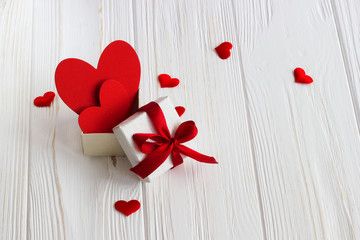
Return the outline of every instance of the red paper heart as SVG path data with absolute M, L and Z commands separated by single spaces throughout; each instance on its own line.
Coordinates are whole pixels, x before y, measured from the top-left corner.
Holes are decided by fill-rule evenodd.
M 126 90 L 122 84 L 115 80 L 108 80 L 103 83 L 100 89 L 99 99 L 100 98 L 101 107 L 90 107 L 81 112 L 78 119 L 80 127 L 84 133 L 111 133 L 113 128 L 132 114 L 132 105 L 129 98 Z
M 176 108 L 175 106 L 175 109 L 180 117 L 184 114 L 185 110 L 185 108 L 181 106 L 177 106 Z
M 55 96 L 55 93 L 51 91 L 48 92 L 47 92 L 42 96 L 36 97 L 34 100 L 34 105 L 38 107 L 43 107 L 50 106 Z
M 121 201 L 117 201 L 114 205 L 115 209 L 120 212 L 128 216 L 137 211 L 140 207 L 140 202 L 136 200 L 132 200 L 128 202 L 127 202 L 123 200 L 119 200 Z
M 96 69 L 88 63 L 78 59 L 71 58 L 63 60 L 57 67 L 55 74 L 55 80 L 57 89 L 60 97 L 72 110 L 79 114 L 86 108 L 94 106 L 99 106 L 99 94 L 100 88 L 103 82 L 109 79 L 115 80 L 121 83 L 127 92 L 132 104 L 135 104 L 140 80 L 140 63 L 137 55 L 134 49 L 127 43 L 123 41 L 114 41 L 107 46 L 101 55 Z
M 306 75 L 304 70 L 301 68 L 296 68 L 294 71 L 295 82 L 305 84 L 309 84 L 313 82 L 313 80 L 310 76 Z
M 227 59 L 231 54 L 230 50 L 232 49 L 232 44 L 229 42 L 224 42 L 222 43 L 218 46 L 215 48 L 215 50 L 220 58 L 223 59 Z
M 158 77 L 161 87 L 161 88 L 165 88 L 167 87 L 169 88 L 177 86 L 179 83 L 180 82 L 179 79 L 175 78 L 171 78 L 168 74 L 160 74 Z

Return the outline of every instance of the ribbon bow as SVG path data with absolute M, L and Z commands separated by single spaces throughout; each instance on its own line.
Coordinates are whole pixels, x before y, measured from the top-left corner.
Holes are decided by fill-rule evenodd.
M 198 131 L 193 121 L 187 121 L 182 123 L 177 129 L 174 137 L 171 136 L 163 113 L 159 105 L 155 102 L 151 102 L 138 110 L 139 111 L 143 111 L 147 113 L 156 130 L 158 131 L 158 134 L 148 133 L 137 133 L 133 135 L 133 139 L 140 151 L 148 155 L 142 161 L 134 167 L 130 169 L 132 171 L 142 178 L 145 178 L 158 168 L 169 156 L 171 153 L 171 159 L 173 164 L 173 168 L 183 163 L 183 159 L 181 155 L 182 154 L 192 158 L 197 161 L 207 163 L 217 163 L 213 157 L 207 156 L 197 152 L 181 144 L 193 139 L 197 135 Z

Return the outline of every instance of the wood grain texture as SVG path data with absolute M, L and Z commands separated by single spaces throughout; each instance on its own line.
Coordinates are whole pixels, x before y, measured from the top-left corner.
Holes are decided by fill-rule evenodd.
M 31 71 L 32 33 L 32 1 L 20 1 L 1 2 L 0 27 L 0 79 L 1 84 L 0 93 L 1 116 L 0 125 L 0 239 L 25 239 L 27 232 L 28 179 L 30 122 L 30 109 L 32 104 L 31 93 Z
M 246 92 L 255 157 L 260 186 L 260 195 L 263 205 L 264 219 L 267 239 L 354 239 L 359 237 L 358 225 L 359 209 L 359 194 L 354 185 L 359 179 L 358 168 L 360 155 L 358 130 L 335 26 L 329 1 L 272 1 L 270 6 L 272 15 L 266 27 L 256 33 L 251 48 L 244 44 L 246 36 L 239 36 L 238 47 L 242 57 Z M 292 72 L 298 66 L 303 67 L 314 78 L 314 83 L 306 86 L 295 84 Z M 247 19 L 239 17 L 246 7 L 240 0 L 234 6 L 238 30 L 248 25 Z M 261 7 L 255 14 L 262 20 L 263 11 Z M 269 3 L 263 1 L 264 6 Z
M 360 2 L 355 0 L 340 1 L 336 0 L 331 0 L 334 14 L 334 19 L 338 33 L 339 40 L 342 51 L 342 55 L 349 85 L 349 87 L 353 102 L 357 119 L 358 126 L 360 123 L 360 63 L 359 57 L 360 55 L 360 42 L 358 41 L 360 34 L 360 18 L 358 15 L 360 8 Z
M 0 121 L 0 239 L 360 239 L 360 194 L 356 186 L 360 179 L 360 147 L 359 128 L 360 110 L 359 59 L 360 5 L 356 0 L 244 0 L 196 1 L 157 0 L 153 1 L 105 0 L 55 0 L 0 0 L 0 104 L 2 111 Z M 129 42 L 138 53 L 142 66 L 140 103 L 144 104 L 161 96 L 169 96 L 174 104 L 184 106 L 186 110 L 182 120 L 194 119 L 200 132 L 195 143 L 200 152 L 214 156 L 219 162 L 219 166 L 200 164 L 188 158 L 185 163 L 148 184 L 140 182 L 136 176 L 128 170 L 131 166 L 126 158 L 86 157 L 82 155 L 80 132 L 76 115 L 57 96 L 51 108 L 36 108 L 32 102 L 34 98 L 50 90 L 55 90 L 54 73 L 56 66 L 62 59 L 70 57 L 81 58 L 95 66 L 102 51 L 111 41 L 120 39 Z M 113 204 L 120 199 L 126 200 L 137 199 L 142 205 L 139 211 L 127 218 L 113 209 Z M 172 89 L 161 89 L 156 77 L 163 72 L 180 79 L 180 85 Z M 303 67 L 315 82 L 310 85 L 295 84 L 292 72 L 295 67 Z M 224 40 L 234 44 L 231 57 L 225 61 L 218 58 L 213 49 Z
M 55 98 L 54 102 L 50 108 L 39 108 L 31 106 L 31 122 L 29 169 L 29 193 L 28 216 L 28 239 L 64 239 L 65 235 L 65 230 L 64 215 L 61 197 L 61 187 L 57 170 L 57 164 L 55 156 L 56 118 L 59 107 L 59 99 Z M 53 79 L 55 68 L 59 58 L 59 5 L 45 1 L 35 1 L 33 9 L 32 46 L 31 90 L 30 95 L 32 100 L 48 91 L 55 91 L 55 85 Z

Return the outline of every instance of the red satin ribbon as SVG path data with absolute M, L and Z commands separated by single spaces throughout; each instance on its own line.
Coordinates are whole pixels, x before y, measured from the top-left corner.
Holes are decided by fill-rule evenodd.
M 162 110 L 156 102 L 151 102 L 141 108 L 137 111 L 143 111 L 147 113 L 154 126 L 158 133 L 159 134 L 147 133 L 138 133 L 133 135 L 133 139 L 141 152 L 142 152 L 148 155 L 138 164 L 134 167 L 130 169 L 132 171 L 142 178 L 145 178 L 158 168 L 169 156 L 171 153 L 171 159 L 173 164 L 173 168 L 183 163 L 183 159 L 181 155 L 182 154 L 192 158 L 197 161 L 205 163 L 217 163 L 213 157 L 207 156 L 197 152 L 181 144 L 193 139 L 197 135 L 198 131 L 193 121 L 187 121 L 182 123 L 177 129 L 174 137 L 171 136 Z

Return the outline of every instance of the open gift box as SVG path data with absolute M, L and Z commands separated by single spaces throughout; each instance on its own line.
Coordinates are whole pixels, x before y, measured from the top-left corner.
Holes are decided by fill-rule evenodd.
M 102 53 L 96 68 L 81 60 L 72 58 L 66 59 L 59 63 L 55 73 L 55 82 L 58 93 L 61 98 L 75 113 L 79 114 L 79 125 L 82 131 L 81 137 L 84 155 L 91 156 L 122 156 L 126 155 L 134 168 L 129 169 L 141 178 L 148 181 L 173 168 L 183 163 L 183 158 L 189 157 L 199 162 L 208 163 L 217 163 L 214 158 L 202 154 L 190 148 L 192 144 L 191 140 L 197 135 L 197 129 L 193 121 L 188 121 L 181 123 L 180 118 L 168 97 L 163 97 L 147 104 L 138 109 L 139 101 L 140 62 L 134 49 L 127 43 L 123 41 L 114 41 L 108 45 Z
M 124 156 L 125 154 L 121 146 L 113 133 L 91 133 L 87 134 L 81 133 L 82 146 L 83 150 L 83 154 L 86 156 Z
M 114 133 L 87 133 L 81 132 L 81 137 L 83 153 L 86 156 L 105 156 L 103 157 L 110 156 L 125 156 L 125 153 Z M 140 105 L 139 100 L 140 88 L 137 95 L 137 109 Z

